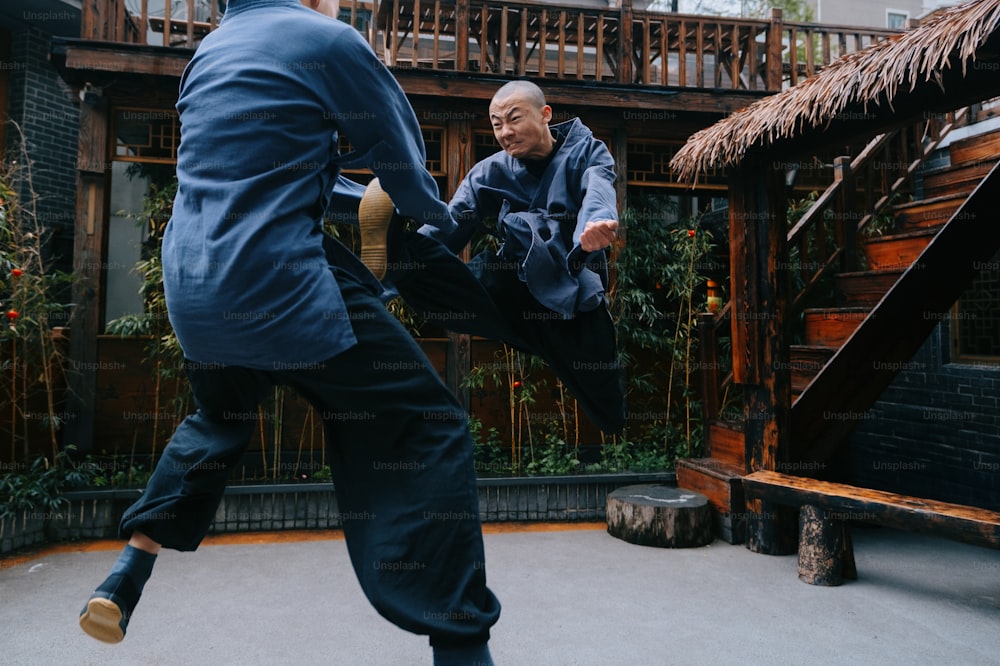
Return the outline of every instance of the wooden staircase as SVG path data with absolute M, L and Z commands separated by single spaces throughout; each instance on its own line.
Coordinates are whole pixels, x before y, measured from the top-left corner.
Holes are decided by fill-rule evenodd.
M 784 472 L 814 477 L 848 439 L 854 425 L 941 319 L 928 314 L 933 311 L 946 312 L 965 286 L 967 271 L 952 271 L 950 264 L 963 244 L 971 241 L 988 260 L 1000 245 L 1000 221 L 991 225 L 983 221 L 1000 191 L 1000 174 L 987 179 L 986 191 L 977 191 L 1000 157 L 1000 131 L 954 142 L 949 147 L 950 165 L 922 172 L 921 199 L 891 207 L 892 226 L 873 236 L 857 235 L 859 263 L 854 270 L 832 274 L 834 301 L 824 306 L 803 309 L 800 343 L 789 346 L 793 456 Z M 741 478 L 749 471 L 741 423 L 725 418 L 725 411 L 719 420 L 705 424 L 707 456 L 677 462 L 678 485 L 706 494 L 720 515 L 720 535 L 732 543 L 741 542 L 744 506 Z
M 799 396 L 906 271 L 911 268 L 941 229 L 959 209 L 997 161 L 988 161 L 988 156 L 1000 156 L 1000 131 L 985 136 L 956 142 L 949 147 L 951 164 L 922 174 L 924 195 L 930 197 L 897 205 L 892 208 L 893 227 L 884 233 L 862 239 L 858 248 L 865 264 L 864 270 L 834 274 L 837 305 L 825 308 L 807 308 L 804 312 L 804 343 L 790 347 L 793 400 Z

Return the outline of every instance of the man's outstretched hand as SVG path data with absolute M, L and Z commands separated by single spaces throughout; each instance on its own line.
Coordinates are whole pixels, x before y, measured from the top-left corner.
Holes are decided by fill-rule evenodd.
M 581 247 L 584 251 L 589 252 L 600 250 L 612 244 L 617 236 L 618 222 L 613 220 L 588 221 L 580 237 L 580 243 Z

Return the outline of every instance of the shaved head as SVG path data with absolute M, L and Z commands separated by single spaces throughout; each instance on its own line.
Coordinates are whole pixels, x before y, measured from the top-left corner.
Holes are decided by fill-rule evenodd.
M 554 139 L 549 129 L 548 124 L 552 117 L 552 108 L 547 105 L 542 90 L 535 84 L 529 81 L 517 80 L 507 83 L 497 90 L 492 99 L 489 109 L 490 120 L 496 139 L 505 152 L 518 159 L 542 159 L 550 153 L 554 145 Z
M 492 99 L 491 104 L 496 104 L 516 96 L 523 100 L 535 108 L 540 109 L 546 105 L 545 97 L 541 88 L 532 82 L 523 80 L 515 80 L 507 83 L 497 90 Z

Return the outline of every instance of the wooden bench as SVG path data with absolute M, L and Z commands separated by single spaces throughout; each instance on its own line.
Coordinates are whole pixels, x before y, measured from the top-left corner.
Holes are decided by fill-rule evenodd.
M 898 529 L 936 535 L 972 544 L 996 549 L 1000 547 L 1000 513 L 979 508 L 913 497 L 768 471 L 760 471 L 744 476 L 743 481 L 746 499 L 760 499 L 799 509 L 799 577 L 807 583 L 819 585 L 839 585 L 844 578 L 856 578 L 852 544 L 847 526 L 850 521 L 873 523 Z

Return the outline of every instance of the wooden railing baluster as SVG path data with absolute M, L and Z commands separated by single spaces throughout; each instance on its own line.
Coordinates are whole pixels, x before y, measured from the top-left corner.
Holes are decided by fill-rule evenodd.
M 782 22 L 780 10 L 773 10 L 769 20 L 726 19 L 634 9 L 631 0 L 622 0 L 617 10 L 582 8 L 577 5 L 523 0 L 504 2 L 479 1 L 470 15 L 470 0 L 399 0 L 341 0 L 344 19 L 367 33 L 366 38 L 387 65 L 470 71 L 470 51 L 478 50 L 479 68 L 501 74 L 552 76 L 581 80 L 590 78 L 592 57 L 594 80 L 604 80 L 607 67 L 617 83 L 703 88 L 707 85 L 734 89 L 778 91 L 829 64 L 832 58 L 864 47 L 895 32 Z M 165 1 L 161 15 L 151 16 L 147 0 L 138 0 L 135 14 L 128 11 L 124 0 L 88 0 L 82 4 L 81 36 L 88 39 L 125 43 L 155 43 L 170 47 L 194 48 L 206 33 L 216 28 L 222 18 L 216 0 L 211 1 L 205 14 L 196 14 L 197 0 L 185 0 L 186 16 L 172 17 L 173 4 Z M 689 77 L 688 56 L 694 51 L 694 77 Z M 454 67 L 444 66 L 453 48 Z M 551 60 L 546 57 L 549 44 L 556 44 Z M 676 60 L 676 82 L 670 67 Z M 531 62 L 537 50 L 537 71 Z M 832 53 L 835 38 L 837 54 Z

